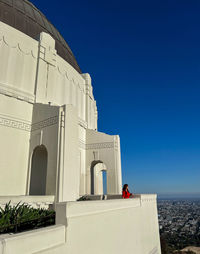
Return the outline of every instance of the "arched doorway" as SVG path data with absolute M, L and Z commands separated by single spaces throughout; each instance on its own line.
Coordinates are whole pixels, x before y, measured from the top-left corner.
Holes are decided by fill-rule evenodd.
M 31 170 L 30 185 L 30 189 L 29 194 L 32 195 L 45 195 L 46 193 L 46 187 L 47 167 L 47 162 L 48 156 L 47 149 L 44 147 L 46 146 L 40 145 L 42 146 L 38 146 L 34 149 L 32 157 Z
M 99 161 L 96 161 L 92 163 L 91 172 L 91 194 L 98 195 L 107 194 L 107 170 L 106 166 L 103 162 Z

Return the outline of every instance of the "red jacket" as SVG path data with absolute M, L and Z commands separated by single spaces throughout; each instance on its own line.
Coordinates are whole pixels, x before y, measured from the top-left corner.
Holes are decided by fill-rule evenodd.
M 133 194 L 128 191 L 123 191 L 122 195 L 124 199 L 125 198 L 128 198 Z

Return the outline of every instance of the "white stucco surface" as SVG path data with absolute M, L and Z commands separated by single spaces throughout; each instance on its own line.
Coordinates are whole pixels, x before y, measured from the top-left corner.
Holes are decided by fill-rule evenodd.
M 72 254 L 79 253 L 87 253 L 108 254 L 113 253 L 117 254 L 124 253 L 147 254 L 160 254 L 160 244 L 158 226 L 157 214 L 156 195 L 141 195 L 140 197 L 131 199 L 96 201 L 91 201 L 71 202 L 58 204 L 57 209 L 57 223 L 61 223 L 66 225 L 67 246 L 66 247 L 67 252 Z
M 55 248 L 57 248 L 56 253 L 60 253 L 58 252 L 60 248 L 64 243 L 65 245 L 65 227 L 61 225 L 55 225 L 57 226 L 53 226 L 41 229 L 34 230 L 22 233 L 10 235 L 6 234 L 7 235 L 1 235 L 0 240 L 0 254 L 24 254 L 43 253 L 47 250 L 51 250 Z
M 46 178 L 42 180 L 45 185 L 39 195 L 55 195 L 57 201 L 70 201 L 75 200 L 81 195 L 90 194 L 95 188 L 95 195 L 102 192 L 102 185 L 94 186 L 93 166 L 97 161 L 107 166 L 108 192 L 114 194 L 121 193 L 121 173 L 120 142 L 118 136 L 111 136 L 97 131 L 97 108 L 93 93 L 92 81 L 89 74 L 80 74 L 67 62 L 57 55 L 55 48 L 55 41 L 49 34 L 42 32 L 38 40 L 33 39 L 19 31 L 1 22 L 0 23 L 0 125 L 1 130 L 0 135 L 1 142 L 0 151 L 3 156 L 0 162 L 0 170 L 2 177 L 0 181 L 0 195 L 31 195 L 30 188 L 37 188 L 32 181 L 32 175 L 33 165 L 39 165 L 34 156 L 36 149 L 40 147 L 47 151 L 47 158 L 41 158 L 43 165 L 47 165 Z M 8 186 L 7 181 L 13 184 Z M 99 178 L 99 183 L 103 180 Z

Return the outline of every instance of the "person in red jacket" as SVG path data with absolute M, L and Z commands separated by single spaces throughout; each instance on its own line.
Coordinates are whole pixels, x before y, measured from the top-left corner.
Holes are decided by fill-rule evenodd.
M 129 197 L 134 195 L 133 194 L 129 192 L 128 188 L 128 184 L 124 184 L 122 193 L 122 197 L 126 199 L 127 198 L 131 198 Z

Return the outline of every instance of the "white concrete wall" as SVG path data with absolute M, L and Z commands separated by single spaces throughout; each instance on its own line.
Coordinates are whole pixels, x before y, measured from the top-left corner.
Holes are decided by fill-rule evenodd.
M 80 164 L 81 162 L 79 156 L 79 143 L 78 118 L 76 108 L 72 105 L 65 105 L 61 107 L 37 103 L 34 104 L 31 136 L 30 145 L 30 155 L 29 178 L 28 191 L 30 184 L 30 179 L 32 167 L 32 155 L 35 148 L 42 145 L 47 149 L 48 156 L 47 171 L 46 195 L 56 195 L 56 201 L 70 201 L 75 200 L 79 197 L 80 181 Z
M 32 165 L 32 157 L 34 149 L 39 146 L 44 145 L 47 150 L 48 157 L 47 166 L 46 190 L 46 195 L 56 195 L 57 191 L 56 189 L 57 187 L 58 161 L 58 153 L 59 131 L 60 111 L 60 107 L 36 103 L 33 108 L 32 124 L 30 141 L 29 158 L 29 173 L 27 189 L 27 194 L 29 194 L 30 181 Z
M 1 235 L 0 242 L 0 254 L 20 254 L 47 253 L 64 254 L 63 248 L 65 243 L 65 227 L 61 225 L 55 225 L 57 226 L 52 226 L 35 230 L 25 232 L 11 235 L 5 234 L 7 235 Z M 56 252 L 53 251 L 56 250 Z
M 71 180 L 64 180 L 72 182 L 76 185 L 76 195 L 73 193 L 74 198 L 80 194 L 82 195 L 91 193 L 91 164 L 94 159 L 94 153 L 98 154 L 106 164 L 108 171 L 108 193 L 121 193 L 121 170 L 120 145 L 118 136 L 111 136 L 101 133 L 97 133 L 97 111 L 96 102 L 94 99 L 91 78 L 89 74 L 80 74 L 69 64 L 58 55 L 55 49 L 55 41 L 51 36 L 43 32 L 40 35 L 39 42 L 33 39 L 19 31 L 1 22 L 0 23 L 0 94 L 4 94 L 0 107 L 0 114 L 7 116 L 1 122 L 5 129 L 2 132 L 2 144 L 6 143 L 7 150 L 0 146 L 0 150 L 7 153 L 4 157 L 4 161 L 0 161 L 3 165 L 4 182 L 13 172 L 13 179 L 17 179 L 16 184 L 8 191 L 6 184 L 1 185 L 3 195 L 22 194 L 29 194 L 31 162 L 31 158 L 34 148 L 39 145 L 43 145 L 47 148 L 48 154 L 48 170 L 46 194 L 60 196 L 57 192 L 60 191 L 57 180 L 61 164 L 60 153 L 58 149 L 60 139 L 59 126 L 59 122 L 53 125 L 42 126 L 36 130 L 34 126 L 39 125 L 39 121 L 44 122 L 49 118 L 55 118 L 53 107 L 61 107 L 64 105 L 72 105 L 75 115 L 73 119 L 77 118 L 78 132 L 77 140 L 72 142 L 70 138 L 64 143 L 69 151 L 70 142 L 76 144 L 79 150 L 74 149 L 75 154 L 70 157 L 66 154 L 62 155 L 64 160 L 64 170 L 69 170 L 69 164 L 72 168 L 72 161 L 71 157 L 76 158 L 72 160 L 77 169 L 73 172 L 66 174 L 71 177 Z M 24 121 L 27 129 L 20 132 L 10 128 L 15 125 L 24 125 Z M 18 151 L 7 152 L 12 142 L 16 143 L 18 147 Z M 69 120 L 65 125 L 66 133 L 72 133 L 68 131 L 72 126 Z M 61 193 L 68 198 L 58 200 L 71 200 L 66 192 L 61 191 Z M 56 117 L 60 118 L 60 113 L 56 113 Z M 14 116 L 19 122 L 12 120 Z M 16 166 L 21 168 L 13 171 Z M 8 156 L 15 158 L 11 161 Z M 6 123 L 10 121 L 12 126 Z M 73 130 L 77 129 L 74 124 Z M 52 106 L 47 110 L 49 104 Z M 11 137 L 6 139 L 6 135 Z M 29 137 L 31 140 L 29 145 Z M 37 108 L 38 113 L 35 113 Z M 29 155 L 27 155 L 29 149 Z
M 131 199 L 96 201 L 87 201 L 60 203 L 56 205 L 56 222 L 59 225 L 40 229 L 12 235 L 1 235 L 0 244 L 0 254 L 30 254 L 34 253 L 49 254 L 75 254 L 79 253 L 86 254 L 109 254 L 113 253 L 118 254 L 124 253 L 145 254 L 161 254 L 160 246 L 158 220 L 157 213 L 156 195 L 139 195 L 135 198 Z
M 21 32 L 7 25 L 0 21 L 0 93 L 8 94 L 9 91 L 11 96 L 25 101 L 34 102 L 34 98 L 36 75 L 37 68 L 38 46 L 38 41 L 35 40 Z
M 0 195 L 26 195 L 26 189 L 28 162 L 29 144 L 31 123 L 32 109 L 32 105 L 28 103 L 15 99 L 0 94 Z
M 76 108 L 78 116 L 81 122 L 85 123 L 86 127 L 92 129 L 97 129 L 97 115 L 96 102 L 94 99 L 92 88 L 91 81 L 89 74 L 84 74 L 80 75 L 72 66 L 59 56 L 57 54 L 55 48 L 55 42 L 51 36 L 43 32 L 42 32 L 40 36 L 39 47 L 39 53 L 38 70 L 36 86 L 36 101 L 39 103 L 47 103 L 51 102 L 51 104 L 60 106 L 70 104 Z
M 101 254 L 108 254 L 112 253 L 119 254 L 123 253 L 146 254 L 160 254 L 160 246 L 156 199 L 156 195 L 143 195 L 139 198 L 124 200 L 89 201 L 71 202 L 58 204 L 56 208 L 57 219 L 57 223 L 61 223 L 66 225 L 66 253 L 72 254 L 83 253 L 88 254 L 92 253 Z
M 34 101 L 34 94 L 37 62 L 38 46 L 38 42 L 13 28 L 1 22 L 0 23 L 0 155 L 1 153 L 0 160 L 0 195 L 24 195 L 26 192 L 26 185 L 28 162 L 28 156 L 30 132 L 32 116 L 32 104 Z
M 86 148 L 85 150 L 86 144 L 86 128 L 82 125 L 81 127 L 79 124 L 79 156 L 78 160 L 79 162 L 80 180 L 80 186 L 79 193 L 81 196 L 86 194 L 86 175 Z
M 59 184 L 59 195 L 58 200 L 62 202 L 63 201 L 69 201 L 76 200 L 79 196 L 80 172 L 79 162 L 78 160 L 79 156 L 78 141 L 78 120 L 76 108 L 72 105 L 66 105 L 63 112 L 65 116 L 64 118 L 63 127 L 61 131 L 60 143 L 61 149 L 60 161 Z
M 0 172 L 2 176 L 2 184 L 0 184 L 0 194 L 5 195 L 24 195 L 29 193 L 29 187 L 31 160 L 32 153 L 35 146 L 41 144 L 48 146 L 49 158 L 52 162 L 47 164 L 53 168 L 48 173 L 47 194 L 56 194 L 55 183 L 58 171 L 55 165 L 58 161 L 58 155 L 57 150 L 52 150 L 57 146 L 59 131 L 56 132 L 57 125 L 39 128 L 31 132 L 33 125 L 38 124 L 39 120 L 45 121 L 46 117 L 41 110 L 41 116 L 35 119 L 35 112 L 32 118 L 32 112 L 36 107 L 33 108 L 34 102 L 48 105 L 62 107 L 62 105 L 73 105 L 77 115 L 79 130 L 77 140 L 79 149 L 78 156 L 78 168 L 82 181 L 79 180 L 80 193 L 85 194 L 87 188 L 85 159 L 86 161 L 86 129 L 97 129 L 97 113 L 96 102 L 94 99 L 90 75 L 78 73 L 74 68 L 57 54 L 55 48 L 55 42 L 51 36 L 45 33 L 41 33 L 39 41 L 35 40 L 21 32 L 1 22 L 0 23 L 0 94 L 1 98 L 0 103 L 0 126 L 1 130 L 0 135 L 1 142 L 0 149 L 2 156 L 0 163 Z M 9 178 L 11 185 L 9 189 L 7 183 Z M 29 140 L 31 137 L 30 148 L 29 152 Z M 48 141 L 49 135 L 53 138 Z M 51 141 L 55 146 L 50 145 Z
M 122 188 L 121 164 L 120 143 L 119 136 L 115 135 L 110 135 L 92 130 L 86 130 L 86 154 L 87 152 L 86 159 L 86 170 L 87 186 L 87 190 L 86 194 L 91 194 L 91 174 L 93 163 L 102 162 L 106 165 L 107 179 L 107 194 L 121 194 Z M 94 193 L 97 194 L 99 193 Z
M 97 122 L 98 114 L 96 105 L 96 101 L 94 100 L 93 91 L 92 83 L 90 75 L 87 72 L 86 74 L 82 74 L 82 78 L 83 77 L 85 81 L 86 101 L 85 99 L 86 107 L 85 105 L 86 112 L 85 119 L 88 125 L 88 129 L 98 130 L 97 129 Z

